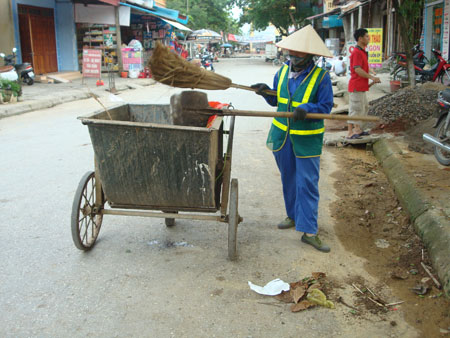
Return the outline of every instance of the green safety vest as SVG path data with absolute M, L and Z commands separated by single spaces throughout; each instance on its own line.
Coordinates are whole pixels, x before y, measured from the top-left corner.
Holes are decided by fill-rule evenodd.
M 321 155 L 323 139 L 325 129 L 323 120 L 307 120 L 294 122 L 292 119 L 276 117 L 273 121 L 266 143 L 267 147 L 274 152 L 281 150 L 284 145 L 289 134 L 294 151 L 296 157 L 301 158 L 316 157 Z M 315 66 L 305 78 L 292 96 L 289 92 L 288 85 L 289 65 L 284 65 L 279 71 L 277 92 L 278 106 L 277 111 L 294 111 L 296 107 L 306 103 L 317 103 L 317 90 L 326 73 L 322 68 Z

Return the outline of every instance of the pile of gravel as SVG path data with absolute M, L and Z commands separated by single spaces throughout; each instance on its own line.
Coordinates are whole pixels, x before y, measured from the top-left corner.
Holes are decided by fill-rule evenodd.
M 438 93 L 447 87 L 437 83 L 426 83 L 413 89 L 408 87 L 382 97 L 371 102 L 369 106 L 369 115 L 380 116 L 384 124 L 388 125 L 400 121 L 405 124 L 405 128 L 415 125 L 421 121 L 425 120 L 439 112 L 440 108 L 437 102 Z

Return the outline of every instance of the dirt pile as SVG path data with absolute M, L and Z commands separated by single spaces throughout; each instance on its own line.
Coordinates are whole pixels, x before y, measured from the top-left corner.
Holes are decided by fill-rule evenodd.
M 439 112 L 440 108 L 436 100 L 439 92 L 447 87 L 437 83 L 426 83 L 415 88 L 404 88 L 375 100 L 370 103 L 369 110 L 369 115 L 380 116 L 384 124 L 384 129 L 389 132 L 390 126 L 393 131 L 406 130 L 422 121 L 426 120 Z
M 338 198 L 332 205 L 332 216 L 336 221 L 336 233 L 345 248 L 367 260 L 365 267 L 370 274 L 377 277 L 380 281 L 379 285 L 372 285 L 362 276 L 349 276 L 348 284 L 353 286 L 358 300 L 352 303 L 357 310 L 364 310 L 380 315 L 380 320 L 390 320 L 389 313 L 398 310 L 404 313 L 406 321 L 421 331 L 421 337 L 438 337 L 450 327 L 449 302 L 444 295 L 430 280 L 429 276 L 423 268 L 422 261 L 436 278 L 436 272 L 432 270 L 430 258 L 424 244 L 416 234 L 408 216 L 402 208 L 379 163 L 363 148 L 352 147 L 353 151 L 349 151 L 345 148 L 329 149 L 335 153 L 341 170 L 333 175 L 336 179 L 335 186 Z M 411 162 L 407 163 L 416 175 L 423 175 L 424 184 L 428 185 L 422 165 L 414 167 Z M 392 290 L 390 295 L 385 293 L 386 285 Z M 354 314 L 364 314 L 364 311 L 359 311 Z M 434 195 L 436 199 L 441 195 Z

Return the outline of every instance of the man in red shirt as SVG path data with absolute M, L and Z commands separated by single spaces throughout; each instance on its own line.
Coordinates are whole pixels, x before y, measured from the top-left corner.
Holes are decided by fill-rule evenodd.
M 349 95 L 349 116 L 365 116 L 368 112 L 368 102 L 366 93 L 369 89 L 369 79 L 373 81 L 370 85 L 381 82 L 379 78 L 369 74 L 368 54 L 365 50 L 370 41 L 369 35 L 367 29 L 360 28 L 355 31 L 354 36 L 357 44 L 350 56 L 350 69 L 351 75 L 348 87 Z M 360 138 L 361 135 L 368 135 L 368 133 L 364 132 L 361 127 L 361 122 L 349 121 L 348 126 L 348 132 L 347 139 L 353 139 Z

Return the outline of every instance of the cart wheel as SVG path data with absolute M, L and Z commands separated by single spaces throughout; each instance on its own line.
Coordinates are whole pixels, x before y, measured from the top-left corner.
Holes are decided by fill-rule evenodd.
M 72 238 L 75 245 L 78 249 L 86 251 L 92 248 L 98 236 L 102 222 L 103 215 L 96 212 L 95 207 L 96 188 L 95 181 L 95 172 L 87 172 L 81 179 L 74 198 L 72 210 L 71 222 Z
M 228 230 L 228 256 L 231 261 L 236 260 L 237 238 L 237 229 L 240 218 L 238 211 L 238 179 L 232 179 L 231 181 L 230 200 Z
M 165 218 L 165 224 L 167 227 L 171 227 L 175 225 L 175 218 Z M 178 211 L 173 211 L 170 213 L 178 213 Z

